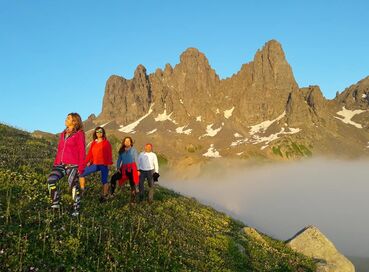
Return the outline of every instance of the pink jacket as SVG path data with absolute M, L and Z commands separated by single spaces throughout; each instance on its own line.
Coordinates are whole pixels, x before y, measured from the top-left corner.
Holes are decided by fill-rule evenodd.
M 65 140 L 65 130 L 60 135 L 56 157 L 53 165 L 66 164 L 78 165 L 78 170 L 80 174 L 83 173 L 85 166 L 84 162 L 85 160 L 85 133 L 81 130 L 71 135 Z

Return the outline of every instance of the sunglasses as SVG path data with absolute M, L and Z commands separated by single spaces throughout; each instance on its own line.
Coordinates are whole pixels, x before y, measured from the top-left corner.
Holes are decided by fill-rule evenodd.
M 96 130 L 96 133 L 103 133 L 103 131 L 101 130 Z

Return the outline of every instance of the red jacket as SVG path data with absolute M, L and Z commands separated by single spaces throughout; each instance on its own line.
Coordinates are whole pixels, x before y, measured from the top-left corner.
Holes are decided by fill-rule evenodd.
M 84 131 L 80 130 L 71 135 L 65 140 L 65 130 L 60 134 L 57 152 L 56 157 L 54 161 L 54 165 L 65 164 L 78 165 L 78 169 L 79 173 L 83 173 L 85 166 L 84 162 L 85 160 L 85 135 Z
M 89 162 L 93 164 L 100 165 L 109 165 L 113 164 L 112 157 L 112 149 L 111 145 L 108 140 L 104 139 L 104 140 L 100 142 L 94 141 L 92 142 L 87 155 L 86 158 L 85 162 L 86 164 Z
M 132 172 L 133 174 L 133 181 L 135 185 L 138 185 L 139 181 L 139 174 L 137 166 L 135 162 L 131 163 L 122 165 L 120 169 L 122 174 L 122 178 L 119 181 L 119 186 L 121 186 L 129 179 L 127 175 L 126 176 L 126 171 L 128 172 Z

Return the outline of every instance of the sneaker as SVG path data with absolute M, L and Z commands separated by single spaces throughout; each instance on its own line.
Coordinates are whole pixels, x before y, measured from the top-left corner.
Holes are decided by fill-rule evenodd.
M 71 215 L 74 217 L 80 216 L 79 215 L 79 211 L 78 210 L 74 210 Z
M 135 189 L 136 193 L 139 193 L 139 189 L 138 185 L 135 185 Z
M 60 208 L 60 204 L 58 203 L 53 203 L 51 206 L 52 209 L 59 209 Z

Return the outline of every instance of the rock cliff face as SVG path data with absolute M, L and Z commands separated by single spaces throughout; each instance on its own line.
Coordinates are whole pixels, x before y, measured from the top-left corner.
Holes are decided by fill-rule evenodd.
M 355 157 L 369 154 L 368 144 L 369 140 L 369 77 L 351 86 L 332 100 L 326 100 L 318 86 L 299 87 L 280 43 L 272 39 L 257 51 L 252 61 L 243 65 L 239 71 L 229 78 L 221 80 L 209 63 L 205 55 L 195 48 L 189 48 L 181 54 L 179 63 L 173 67 L 168 63 L 164 69 L 159 69 L 148 75 L 143 65 L 138 65 L 131 80 L 115 75 L 110 77 L 106 84 L 102 111 L 97 117 L 91 116 L 85 123 L 87 130 L 97 125 L 103 125 L 114 134 L 134 134 L 139 141 L 148 139 L 163 147 L 163 151 L 171 156 L 210 157 L 237 156 L 247 158 L 257 156 L 267 158 L 289 159 L 314 154 L 335 154 L 340 153 L 351 157 Z

